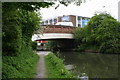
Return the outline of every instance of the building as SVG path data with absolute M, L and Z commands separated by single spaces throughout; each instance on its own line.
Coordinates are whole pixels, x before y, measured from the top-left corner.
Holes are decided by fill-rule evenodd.
M 90 18 L 81 16 L 71 15 L 62 15 L 64 16 L 59 16 L 54 18 L 43 21 L 43 25 L 58 25 L 56 24 L 60 23 L 60 25 L 66 25 L 71 26 L 69 25 L 76 27 L 83 27 L 88 24 L 86 23 L 88 22 Z M 72 23 L 72 24 L 71 25 L 71 23 Z
M 118 20 L 120 23 L 120 0 L 118 3 Z

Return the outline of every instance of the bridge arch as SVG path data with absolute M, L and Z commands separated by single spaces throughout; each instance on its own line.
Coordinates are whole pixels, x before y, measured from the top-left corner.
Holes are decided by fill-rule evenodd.
M 46 33 L 42 34 L 34 34 L 32 37 L 32 41 L 41 40 L 45 40 L 58 39 L 73 39 L 73 37 L 74 39 L 73 34 L 67 33 Z

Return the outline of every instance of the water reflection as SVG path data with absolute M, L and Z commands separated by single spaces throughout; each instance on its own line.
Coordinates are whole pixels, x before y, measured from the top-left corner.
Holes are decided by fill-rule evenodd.
M 117 78 L 118 76 L 118 55 L 110 54 L 105 54 L 91 53 L 87 53 L 71 52 L 60 52 L 61 58 L 65 59 L 65 64 L 68 65 L 74 65 L 75 69 L 72 69 L 71 71 L 75 76 L 82 75 L 82 73 L 86 73 L 90 78 Z

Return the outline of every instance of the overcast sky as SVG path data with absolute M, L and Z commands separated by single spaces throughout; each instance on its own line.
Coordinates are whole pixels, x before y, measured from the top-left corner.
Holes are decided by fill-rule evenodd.
M 54 4 L 53 7 L 45 8 L 41 9 L 40 12 L 43 20 L 46 19 L 52 18 L 57 16 L 68 15 L 76 15 L 88 17 L 92 17 L 96 11 L 102 11 L 102 12 L 106 11 L 110 13 L 114 18 L 118 19 L 118 3 L 120 0 L 87 0 L 87 2 L 85 3 L 83 3 L 79 6 L 78 6 L 71 4 L 67 6 L 67 7 L 61 4 L 56 10 L 55 8 L 58 4 L 57 2 L 55 6 Z

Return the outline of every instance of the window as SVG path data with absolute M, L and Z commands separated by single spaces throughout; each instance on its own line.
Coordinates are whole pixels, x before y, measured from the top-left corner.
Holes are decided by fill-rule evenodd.
M 50 22 L 51 25 L 52 23 L 52 19 L 51 18 L 49 22 Z
M 81 27 L 81 24 L 78 24 L 78 27 Z
M 78 20 L 81 20 L 81 16 L 78 16 Z
M 46 20 L 45 23 L 48 24 L 48 20 Z
M 63 17 L 62 18 L 62 22 L 69 22 L 70 21 L 70 17 L 69 16 L 65 16 Z
M 82 20 L 82 27 L 86 26 L 88 22 L 87 18 L 86 20 Z
M 83 20 L 85 20 L 84 16 L 82 19 Z
M 54 19 L 54 23 L 57 23 L 57 19 L 58 18 Z

